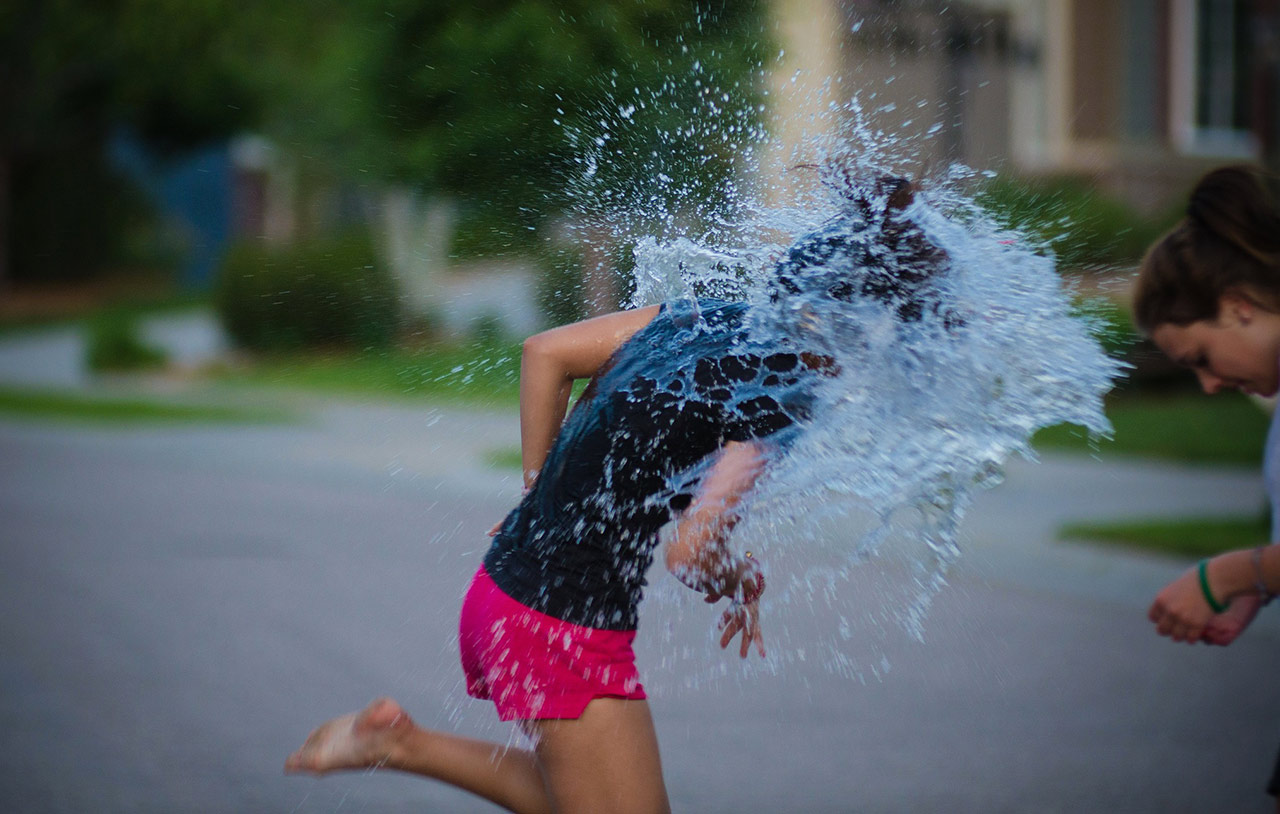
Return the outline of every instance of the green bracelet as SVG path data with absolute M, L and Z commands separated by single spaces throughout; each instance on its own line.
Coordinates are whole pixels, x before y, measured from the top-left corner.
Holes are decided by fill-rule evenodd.
M 1199 582 L 1203 595 L 1208 604 L 1215 614 L 1223 613 L 1228 607 L 1221 603 L 1214 597 L 1209 584 L 1207 576 L 1207 560 L 1201 560 L 1198 567 Z

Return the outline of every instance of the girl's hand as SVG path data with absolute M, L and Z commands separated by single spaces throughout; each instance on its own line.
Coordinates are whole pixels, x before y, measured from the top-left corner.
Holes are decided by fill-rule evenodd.
M 1213 617 L 1207 622 L 1201 639 L 1207 644 L 1225 646 L 1230 644 L 1248 627 L 1264 604 L 1262 598 L 1254 593 L 1235 597 L 1226 611 Z
M 1194 643 L 1201 640 L 1215 614 L 1206 601 L 1199 583 L 1198 567 L 1193 567 L 1160 591 L 1148 612 L 1149 619 L 1157 625 L 1157 634 L 1169 637 L 1178 642 Z
M 741 633 L 740 657 L 746 659 L 753 643 L 761 658 L 765 657 L 762 634 L 760 629 L 758 600 L 743 604 L 735 599 L 720 619 L 719 627 L 722 631 L 720 646 L 725 650 L 736 634 Z
M 759 620 L 759 599 L 765 589 L 765 578 L 757 562 L 748 551 L 728 608 L 722 616 L 718 626 L 722 633 L 720 645 L 725 650 L 737 633 L 742 632 L 740 657 L 746 659 L 753 642 L 761 658 L 765 656 Z M 710 592 L 706 598 L 707 603 L 718 601 L 723 595 Z

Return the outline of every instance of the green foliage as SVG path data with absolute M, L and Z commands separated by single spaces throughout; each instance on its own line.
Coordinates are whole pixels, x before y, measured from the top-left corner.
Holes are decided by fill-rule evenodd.
M 691 102 L 711 84 L 721 85 L 752 111 L 760 90 L 753 78 L 768 48 L 762 36 L 765 7 L 757 0 L 722 0 L 711 5 L 667 0 L 569 0 L 502 0 L 477 4 L 391 0 L 378 3 L 320 0 L 304 13 L 313 43 L 309 58 L 279 73 L 281 114 L 273 121 L 282 142 L 304 145 L 308 153 L 360 175 L 453 193 L 471 204 L 498 213 L 493 219 L 523 226 L 528 212 L 553 208 L 546 197 L 576 171 L 580 148 L 571 143 L 570 133 L 594 128 L 603 113 L 626 103 L 652 99 L 672 76 L 689 78 L 680 101 L 671 103 L 671 118 L 687 125 L 694 109 L 676 110 L 680 102 Z M 686 154 L 685 168 L 711 178 L 727 179 L 732 157 L 693 148 L 701 137 L 672 126 L 664 129 L 675 142 L 669 152 Z M 633 163 L 609 168 L 637 180 L 649 171 Z
M 52 391 L 0 388 L 0 414 L 13 417 L 47 420 L 134 425 L 162 422 L 270 422 L 286 420 L 287 416 L 277 411 L 219 406 L 192 405 L 131 399 L 109 399 Z
M 434 399 L 472 404 L 498 404 L 514 407 L 518 404 L 521 349 L 519 345 L 488 347 L 465 345 L 436 345 L 412 350 L 393 348 L 374 352 L 314 354 L 278 353 L 260 357 L 249 367 L 223 371 L 224 382 L 303 389 L 317 392 Z
M 272 70 L 284 59 L 293 59 L 305 46 L 290 29 L 297 27 L 302 10 L 284 0 L 260 0 L 248 4 L 225 0 L 112 0 L 106 49 L 110 55 L 112 72 L 111 102 L 114 121 L 126 122 L 155 148 L 173 151 L 204 144 L 258 124 L 268 108 Z
M 1240 517 L 1195 517 L 1164 519 L 1146 519 L 1107 523 L 1075 523 L 1064 525 L 1059 532 L 1059 538 L 1112 544 L 1191 559 L 1208 557 L 1231 550 L 1258 545 L 1270 539 L 1270 519 L 1267 511 L 1256 515 Z
M 1084 320 L 1107 354 L 1115 358 L 1124 358 L 1141 339 L 1134 326 L 1129 310 L 1113 300 L 1096 297 L 1077 302 L 1074 315 Z
M 527 255 L 536 253 L 541 241 L 537 231 L 545 219 L 543 215 L 529 208 L 522 208 L 465 200 L 459 202 L 449 250 L 449 258 L 466 260 L 507 255 Z
M 166 352 L 143 341 L 136 320 L 123 312 L 109 311 L 91 319 L 87 327 L 86 360 L 88 368 L 93 371 L 132 371 L 160 367 L 166 363 Z
M 399 327 L 400 312 L 395 283 L 388 269 L 377 261 L 371 243 L 366 234 L 352 234 L 347 237 L 278 249 L 252 243 L 240 243 L 228 253 L 215 290 L 215 306 L 230 337 L 240 346 L 258 351 L 345 346 L 361 348 L 381 348 L 390 345 Z
M 524 249 L 554 204 L 546 197 L 574 172 L 579 151 L 566 134 L 596 124 L 602 111 L 634 99 L 651 99 L 669 76 L 690 80 L 672 97 L 670 116 L 690 120 L 696 95 L 713 83 L 732 92 L 741 109 L 754 110 L 760 89 L 754 75 L 769 47 L 762 37 L 765 5 L 757 0 L 692 3 L 682 0 L 503 0 L 472 4 L 425 0 L 263 0 L 246 4 L 223 0 L 12 0 L 0 6 L 0 184 L 10 175 L 18 186 L 0 191 L 15 203 L 14 223 L 0 222 L 0 255 L 15 256 L 14 273 L 26 280 L 84 276 L 125 258 L 115 244 L 123 231 L 145 234 L 146 229 L 121 229 L 118 191 L 99 178 L 107 135 L 122 125 L 164 151 L 175 152 L 245 130 L 264 131 L 313 164 L 364 184 L 388 181 L 455 195 L 499 229 L 460 248 L 465 254 Z M 731 176 L 731 157 L 706 147 L 707 133 L 647 126 L 648 138 L 661 129 L 676 141 L 664 146 L 704 192 Z M 628 182 L 643 182 L 647 168 L 613 160 L 606 169 Z M 48 239 L 55 221 L 48 213 L 59 213 L 63 241 Z
M 1131 263 L 1139 259 L 1147 247 L 1170 225 L 1163 217 L 1146 218 L 1123 202 L 1100 191 L 1082 179 L 1070 177 L 1023 179 L 1001 176 L 987 183 L 977 196 L 978 203 L 1005 225 L 1020 232 L 1054 252 L 1060 266 L 1064 268 L 1117 265 Z
M 503 322 L 499 316 L 490 313 L 481 315 L 473 320 L 469 326 L 469 330 L 473 342 L 478 349 L 487 350 L 498 348 L 507 343 Z
M 513 446 L 487 451 L 484 457 L 486 464 L 491 468 L 496 469 L 513 470 L 518 473 L 522 470 L 523 462 L 522 449 Z
M 176 146 L 196 144 L 243 127 L 254 119 L 260 99 L 256 92 L 264 42 L 279 52 L 287 25 L 274 12 L 288 7 L 279 0 L 244 5 L 227 0 L 100 0 L 91 4 L 72 0 L 10 0 L 0 6 L 0 85 L 8 91 L 0 96 L 0 142 L 8 151 L 45 150 L 101 138 L 111 123 L 129 123 L 161 143 Z
M 0 197 L 12 202 L 12 220 L 0 219 L 0 267 L 19 281 L 82 280 L 111 265 L 129 261 L 142 222 L 151 216 L 146 204 L 107 169 L 104 146 L 111 131 L 123 126 L 143 135 L 151 144 L 170 150 L 201 144 L 240 130 L 258 120 L 264 97 L 264 41 L 272 42 L 268 54 L 282 51 L 286 26 L 273 11 L 287 6 L 280 0 L 243 5 L 226 0 L 11 0 L 0 5 Z

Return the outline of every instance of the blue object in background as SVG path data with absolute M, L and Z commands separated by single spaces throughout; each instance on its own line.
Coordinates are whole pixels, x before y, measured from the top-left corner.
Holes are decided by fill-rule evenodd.
M 180 236 L 182 252 L 178 281 L 183 289 L 191 291 L 207 290 L 211 285 L 231 237 L 233 198 L 233 170 L 228 143 L 222 142 L 189 151 L 170 158 L 160 158 L 132 133 L 122 130 L 112 138 L 109 148 L 110 161 L 146 191 L 164 221 L 168 222 Z

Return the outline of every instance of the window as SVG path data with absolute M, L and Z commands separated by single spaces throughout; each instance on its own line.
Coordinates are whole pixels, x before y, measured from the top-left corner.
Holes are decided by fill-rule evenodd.
M 1171 109 L 1176 139 L 1182 148 L 1192 153 L 1242 157 L 1252 157 L 1256 151 L 1252 138 L 1251 75 L 1253 40 L 1250 26 L 1251 0 L 1179 0 L 1175 5 L 1171 59 L 1174 85 Z

